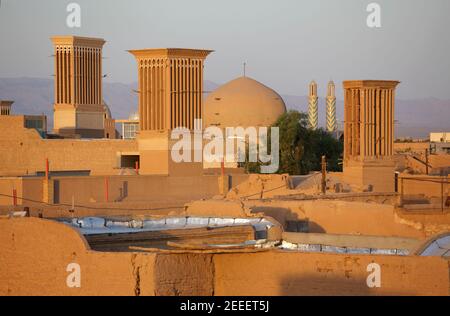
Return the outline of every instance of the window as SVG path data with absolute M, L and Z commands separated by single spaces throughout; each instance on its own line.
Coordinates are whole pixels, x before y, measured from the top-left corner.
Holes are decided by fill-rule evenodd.
M 120 167 L 123 168 L 132 168 L 132 169 L 136 168 L 136 164 L 137 162 L 139 166 L 139 162 L 140 156 L 138 155 L 122 155 L 121 158 L 120 163 Z
M 28 128 L 42 129 L 43 128 L 43 124 L 42 120 L 36 119 L 27 119 L 25 122 L 25 127 Z
M 124 123 L 123 130 L 124 135 L 123 136 L 124 139 L 135 139 L 136 137 L 136 132 L 138 131 L 139 127 L 139 123 Z

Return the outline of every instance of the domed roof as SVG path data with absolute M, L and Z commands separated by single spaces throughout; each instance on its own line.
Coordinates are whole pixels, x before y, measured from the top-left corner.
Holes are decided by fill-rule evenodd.
M 275 123 L 278 118 L 286 112 L 286 107 L 284 102 L 280 95 L 270 88 L 255 80 L 248 77 L 240 77 L 225 84 L 210 94 L 207 98 L 204 105 L 204 118 L 206 126 L 217 126 L 221 128 L 232 127 L 246 127 L 253 126 L 257 127 L 262 126 L 268 127 Z
M 105 113 L 107 119 L 111 119 L 112 117 L 112 115 L 109 107 L 103 99 L 103 109 Z

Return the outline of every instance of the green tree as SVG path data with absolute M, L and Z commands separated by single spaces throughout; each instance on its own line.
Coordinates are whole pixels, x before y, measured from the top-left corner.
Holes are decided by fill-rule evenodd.
M 323 129 L 317 129 L 319 130 L 310 131 L 310 140 L 309 145 L 310 147 L 308 151 L 311 153 L 312 157 L 309 158 L 311 162 L 311 170 L 321 170 L 321 157 L 326 155 L 327 163 L 327 167 L 328 171 L 342 171 L 342 167 L 340 163 L 343 151 L 343 143 L 335 138 L 333 135 Z
M 305 152 L 305 148 L 307 148 L 309 135 L 307 116 L 305 113 L 301 113 L 297 111 L 289 111 L 281 116 L 274 125 L 274 126 L 279 128 L 280 138 L 280 162 L 279 173 L 302 174 L 307 173 L 309 169 L 308 162 L 301 158 L 308 154 Z
M 334 138 L 331 134 L 322 129 L 312 130 L 308 128 L 307 114 L 300 112 L 291 110 L 281 116 L 273 126 L 279 128 L 279 133 L 280 137 L 279 144 L 279 151 L 280 163 L 278 173 L 288 173 L 292 175 L 297 175 L 308 174 L 310 171 L 321 170 L 321 158 L 323 154 L 327 157 L 328 167 L 328 171 L 340 171 L 341 169 L 339 162 L 343 149 L 342 143 Z M 243 165 L 247 172 L 252 173 L 260 173 L 261 162 L 248 162 L 248 147 L 247 150 L 247 161 Z

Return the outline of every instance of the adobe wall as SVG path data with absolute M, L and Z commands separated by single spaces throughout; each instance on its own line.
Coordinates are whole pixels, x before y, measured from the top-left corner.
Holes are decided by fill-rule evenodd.
M 219 176 L 207 175 L 203 176 L 180 177 L 156 176 L 106 176 L 70 177 L 52 177 L 54 192 L 54 204 L 71 204 L 73 196 L 75 204 L 106 203 L 106 178 L 108 190 L 108 202 L 115 202 L 170 201 L 174 203 L 179 202 L 183 203 L 198 199 L 211 198 L 220 193 L 219 186 Z M 16 187 L 18 196 L 22 196 L 28 199 L 42 201 L 43 187 L 43 178 L 0 178 L 0 194 L 12 195 L 12 189 Z M 248 176 L 244 174 L 231 175 L 231 185 L 236 186 L 246 180 Z M 12 198 L 0 196 L 0 205 L 12 205 Z M 18 200 L 19 205 L 28 205 L 33 203 L 24 202 Z
M 31 199 L 35 199 L 41 201 L 43 194 L 43 183 L 42 179 L 38 178 L 23 178 L 11 177 L 1 178 L 0 176 L 0 205 L 13 205 L 14 203 L 12 196 L 13 196 L 13 190 L 16 190 L 17 198 L 17 205 L 24 205 L 28 204 L 19 197 L 25 197 Z
M 410 170 L 415 174 L 426 174 L 426 166 L 422 163 L 413 158 L 413 156 L 409 155 L 402 155 L 402 162 L 402 166 L 404 169 L 400 169 L 401 171 L 407 168 Z M 397 157 L 398 161 L 401 159 Z M 431 171 L 431 167 L 430 170 L 428 171 Z
M 356 187 L 361 190 L 367 190 L 370 186 L 372 187 L 371 191 L 376 192 L 395 192 L 395 161 L 388 159 L 378 159 L 380 160 L 364 161 L 365 162 L 349 160 L 344 163 L 343 172 L 343 181 Z
M 439 154 L 435 155 L 430 155 L 429 158 L 429 162 L 432 166 L 434 168 L 441 168 L 450 167 L 450 155 L 448 154 Z
M 253 296 L 286 295 L 290 296 L 301 295 L 443 295 L 449 295 L 449 261 L 435 257 L 410 257 L 388 256 L 323 254 L 271 251 L 262 253 L 244 254 L 218 254 L 214 256 L 215 278 L 215 295 Z M 370 289 L 366 282 L 368 276 L 367 267 L 370 263 L 378 263 L 381 268 L 381 288 Z
M 448 183 L 443 185 L 437 182 L 445 181 L 446 177 L 436 177 L 424 175 L 412 175 L 414 176 L 406 175 L 401 175 L 399 178 L 399 192 L 402 192 L 406 195 L 422 195 L 428 197 L 436 197 L 441 198 L 443 188 L 444 196 L 449 196 L 450 191 L 450 187 Z M 406 178 L 412 178 L 416 179 L 418 180 L 411 180 Z M 407 179 L 402 180 L 403 177 Z M 424 181 L 429 180 L 431 181 Z M 450 179 L 450 177 L 447 178 Z
M 447 260 L 433 257 L 412 257 L 322 254 L 275 251 L 232 253 L 203 252 L 117 253 L 91 251 L 83 238 L 72 228 L 63 224 L 34 218 L 6 219 L 2 218 L 0 224 L 0 295 L 275 295 L 449 295 L 449 268 Z M 374 262 L 381 266 L 381 289 L 367 289 L 367 265 Z M 81 288 L 69 289 L 65 282 L 70 273 L 65 270 L 70 263 L 78 263 L 81 268 Z
M 96 140 L 42 139 L 36 131 L 31 129 L 27 129 L 23 127 L 23 118 L 20 116 L 12 116 L 0 118 L 0 151 L 2 154 L 2 159 L 0 163 L 0 176 L 10 176 L 34 174 L 39 171 L 45 171 L 45 161 L 48 157 L 50 164 L 50 169 L 57 171 L 91 170 L 92 174 L 117 174 L 118 160 L 118 153 L 123 152 L 137 152 L 137 142 L 132 140 L 112 140 L 100 139 Z
M 294 201 L 272 200 L 270 201 L 245 201 L 246 206 L 252 208 L 252 213 L 262 212 L 267 216 L 273 217 L 285 227 L 288 220 L 294 221 L 305 220 L 309 220 L 309 228 L 311 233 L 346 234 L 377 236 L 404 237 L 417 238 L 425 238 L 427 235 L 422 226 L 418 227 L 415 225 L 401 219 L 397 214 L 394 206 L 385 204 L 354 202 L 331 200 Z
M 17 196 L 23 196 L 23 183 L 22 179 L 18 178 L 2 178 L 4 179 L 0 179 L 0 205 L 13 205 L 13 200 L 14 199 L 9 196 L 13 196 L 13 190 L 16 190 Z M 19 205 L 21 204 L 21 200 L 16 200 Z M 3 195 L 8 195 L 6 196 Z
M 269 198 L 279 195 L 291 194 L 294 192 L 290 190 L 289 175 L 287 174 L 251 174 L 244 180 L 247 180 L 235 186 L 236 182 L 232 185 L 232 189 L 225 195 L 230 199 L 244 199 L 255 200 Z
M 101 295 L 139 296 L 164 295 L 214 295 L 213 277 L 214 273 L 212 254 L 194 253 L 159 253 L 127 252 L 99 252 L 91 251 L 84 238 L 75 229 L 60 223 L 34 218 L 22 218 L 12 219 L 0 218 L 0 296 L 13 295 L 36 295 L 43 296 L 66 295 L 70 296 Z M 65 271 L 71 262 L 80 265 L 81 287 L 72 289 L 67 286 L 67 279 L 72 271 Z
M 151 254 L 115 253 L 102 253 L 90 251 L 83 237 L 70 227 L 54 222 L 32 218 L 25 219 L 0 219 L 0 295 L 121 295 L 150 294 L 154 293 L 153 284 L 153 270 L 155 255 Z M 65 270 L 70 263 L 78 263 L 81 268 L 81 288 L 67 288 L 66 280 L 70 273 Z
M 431 210 L 420 211 L 413 211 L 397 210 L 396 213 L 396 222 L 401 224 L 406 225 L 422 232 L 427 238 L 435 235 L 450 231 L 450 213 L 443 213 L 439 211 L 435 212 Z
M 109 201 L 131 201 L 174 200 L 192 200 L 211 197 L 219 193 L 218 186 L 217 177 L 213 176 L 183 177 L 151 176 L 116 176 L 112 177 L 108 177 L 109 197 Z M 74 194 L 76 202 L 80 203 L 89 202 L 105 202 L 105 177 L 71 177 L 69 178 L 55 178 L 54 180 L 59 188 L 59 203 L 70 203 Z
M 431 143 L 427 142 L 400 142 L 402 143 L 395 142 L 393 146 L 394 150 L 394 152 L 402 152 L 409 151 L 421 153 L 425 152 L 425 150 L 429 149 Z

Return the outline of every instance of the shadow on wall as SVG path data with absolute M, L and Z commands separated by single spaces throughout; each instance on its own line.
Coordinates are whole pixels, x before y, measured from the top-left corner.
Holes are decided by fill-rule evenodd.
M 286 229 L 288 219 L 289 220 L 299 220 L 298 215 L 298 214 L 293 213 L 290 209 L 286 208 L 276 207 L 268 207 L 264 206 L 262 207 L 256 207 L 251 209 L 251 214 L 255 214 L 262 213 L 266 216 L 272 217 L 273 218 L 277 221 Z
M 124 200 L 128 197 L 128 181 L 123 181 L 122 186 L 123 187 L 119 188 L 119 196 L 116 201 L 117 202 L 122 202 Z
M 55 180 L 54 183 L 54 193 L 53 202 L 56 204 L 60 204 L 60 182 L 59 180 Z
M 366 279 L 360 278 L 353 279 L 349 277 L 335 278 L 329 276 L 325 275 L 321 276 L 306 275 L 302 276 L 296 275 L 289 277 L 282 278 L 280 282 L 280 295 L 285 296 L 375 296 L 379 295 L 388 296 L 411 296 L 416 294 L 403 288 L 401 291 L 389 291 L 383 290 L 383 287 L 373 289 L 368 287 L 367 284 Z
M 326 233 L 325 229 L 317 223 L 309 220 L 308 218 L 304 218 L 300 219 L 297 213 L 292 212 L 289 208 L 273 207 L 267 207 L 256 207 L 251 210 L 252 214 L 262 213 L 266 216 L 272 217 L 281 224 L 286 232 L 298 232 L 321 233 Z
M 119 194 L 118 198 L 114 201 L 117 202 L 123 202 L 128 196 L 128 181 L 122 181 L 122 185 L 118 188 Z M 55 204 L 57 204 L 61 203 L 61 195 L 60 180 L 56 179 L 54 181 L 54 195 L 53 200 Z
M 325 229 L 321 226 L 315 222 L 312 221 L 308 221 L 308 232 L 311 233 L 327 233 Z

